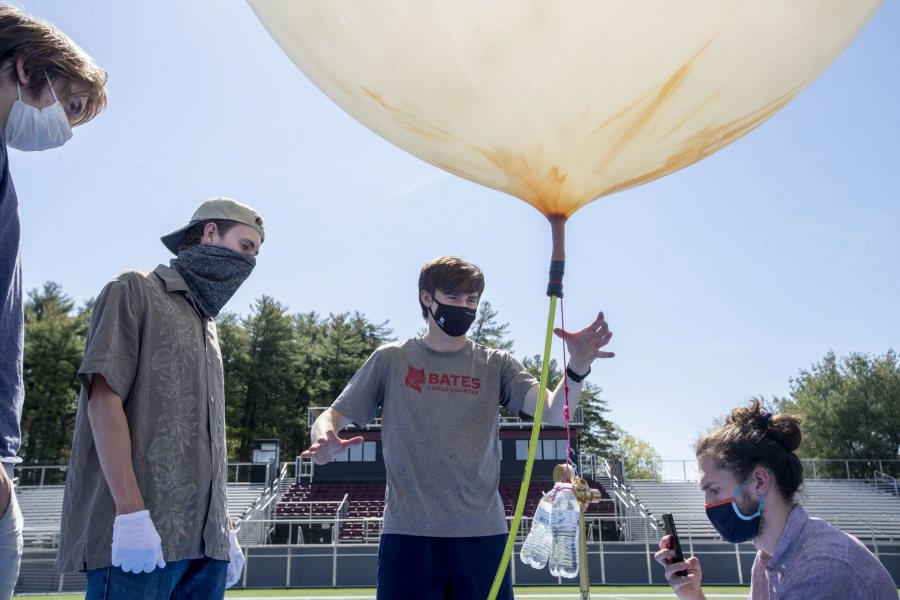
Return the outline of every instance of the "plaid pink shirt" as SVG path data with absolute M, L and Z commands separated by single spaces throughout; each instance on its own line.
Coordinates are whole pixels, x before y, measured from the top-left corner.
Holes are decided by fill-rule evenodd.
M 895 582 L 882 564 L 859 540 L 822 520 L 810 517 L 802 506 L 796 504 L 789 517 L 774 554 L 770 557 L 762 552 L 758 552 L 752 568 L 750 600 L 897 600 L 898 594 Z

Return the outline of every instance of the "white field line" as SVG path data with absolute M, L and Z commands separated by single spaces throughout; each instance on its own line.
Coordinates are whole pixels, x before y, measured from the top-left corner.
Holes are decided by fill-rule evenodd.
M 311 596 L 225 596 L 242 600 L 375 600 L 375 595 L 320 596 L 322 595 Z M 665 599 L 670 600 L 677 597 L 672 593 L 654 593 L 614 594 L 595 593 L 591 592 L 591 599 L 631 600 L 638 599 Z M 551 594 L 529 593 L 515 593 L 516 599 L 544 600 L 576 600 L 580 598 L 579 594 Z M 706 598 L 710 600 L 717 599 L 740 598 L 746 599 L 748 594 L 724 593 L 707 593 Z

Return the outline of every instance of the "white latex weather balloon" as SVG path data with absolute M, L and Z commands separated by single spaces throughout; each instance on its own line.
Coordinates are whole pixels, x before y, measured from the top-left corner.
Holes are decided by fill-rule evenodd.
M 521 198 L 549 217 L 567 217 L 592 200 L 657 178 L 687 166 L 724 147 L 766 120 L 808 86 L 847 46 L 877 10 L 881 0 L 539 0 L 249 0 L 256 14 L 293 61 L 323 92 L 361 123 L 401 148 L 445 170 Z

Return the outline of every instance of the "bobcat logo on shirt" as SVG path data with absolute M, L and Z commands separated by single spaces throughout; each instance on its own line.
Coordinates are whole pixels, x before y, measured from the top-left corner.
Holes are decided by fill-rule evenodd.
M 478 396 L 481 385 L 480 378 L 457 374 L 430 372 L 426 372 L 424 367 L 419 369 L 409 364 L 407 374 L 404 382 L 406 386 L 420 393 L 422 392 L 422 386 L 426 384 L 426 390 L 434 392 L 440 392 Z
M 405 381 L 405 385 L 418 392 L 421 393 L 421 386 L 425 381 L 425 368 L 417 369 L 410 365 Z

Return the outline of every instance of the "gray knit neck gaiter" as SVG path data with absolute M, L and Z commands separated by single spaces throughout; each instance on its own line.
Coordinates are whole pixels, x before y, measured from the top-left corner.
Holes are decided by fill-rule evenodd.
M 212 245 L 197 244 L 181 250 L 177 257 L 170 261 L 170 266 L 182 276 L 198 309 L 206 317 L 215 317 L 251 273 L 255 265 L 255 257 L 240 253 L 228 248 Z

